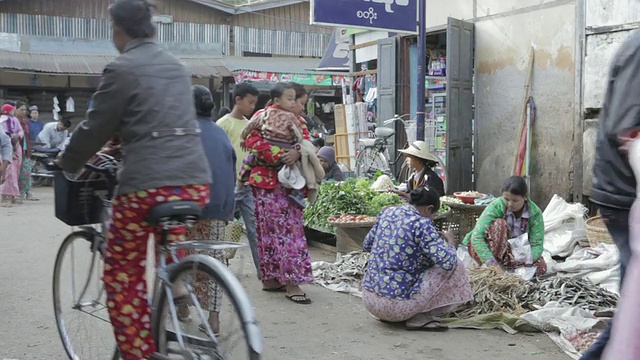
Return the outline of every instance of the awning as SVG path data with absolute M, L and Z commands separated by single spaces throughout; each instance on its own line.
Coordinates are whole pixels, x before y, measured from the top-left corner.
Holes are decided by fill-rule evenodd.
M 44 54 L 27 53 L 4 51 L 0 51 L 0 69 L 8 69 L 43 73 L 64 74 L 91 75 L 101 75 L 105 66 L 116 58 L 114 56 L 104 55 L 78 55 Z M 234 75 L 220 62 L 221 58 L 195 57 L 178 57 L 191 70 L 194 77 L 204 78 L 215 77 L 229 77 Z
M 244 71 L 285 74 L 316 75 L 345 75 L 340 71 L 317 71 L 320 59 L 297 58 L 259 57 L 208 57 L 191 55 L 178 57 L 191 70 L 194 77 L 204 78 L 215 77 L 231 77 Z M 115 55 L 91 55 L 47 54 L 16 52 L 0 50 L 0 69 L 10 69 L 20 71 L 59 74 L 90 75 L 101 75 L 105 66 L 115 59 Z
M 320 63 L 321 59 L 311 58 L 266 57 L 234 57 L 230 56 L 218 59 L 232 72 L 236 73 L 240 71 L 251 71 L 273 73 L 304 74 L 333 75 L 342 75 L 345 73 L 338 71 L 316 71 Z

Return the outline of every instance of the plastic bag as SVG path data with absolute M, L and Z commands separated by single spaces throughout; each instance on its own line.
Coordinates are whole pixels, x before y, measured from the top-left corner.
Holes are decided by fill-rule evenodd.
M 476 263 L 470 255 L 468 251 L 468 247 L 465 245 L 459 245 L 457 249 L 457 255 L 458 259 L 462 262 L 467 269 L 470 268 L 475 267 L 478 265 Z
M 531 246 L 528 239 L 528 233 L 525 233 L 517 237 L 508 240 L 511 246 L 512 252 L 514 256 L 514 260 L 519 263 L 526 264 L 532 264 L 533 260 L 531 250 Z

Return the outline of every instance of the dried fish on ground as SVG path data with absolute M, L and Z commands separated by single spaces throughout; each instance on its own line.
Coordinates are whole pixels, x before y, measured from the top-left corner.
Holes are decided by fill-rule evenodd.
M 469 269 L 469 274 L 474 292 L 474 302 L 455 313 L 456 317 L 466 318 L 481 314 L 486 314 L 494 312 L 503 312 L 520 315 L 535 307 L 541 307 L 552 301 L 571 306 L 576 306 L 591 311 L 615 308 L 618 300 L 618 296 L 594 284 L 586 279 L 553 277 L 535 282 L 526 281 L 515 275 L 490 267 L 484 268 Z
M 456 312 L 455 316 L 461 318 L 468 318 L 476 315 L 497 312 L 503 312 L 519 315 L 528 311 L 522 307 L 523 301 L 528 296 L 530 283 L 515 275 L 500 270 L 494 267 L 489 267 L 485 268 L 476 268 L 468 270 L 474 293 L 474 302 L 468 305 Z
M 550 301 L 554 301 L 571 306 L 576 306 L 591 311 L 598 311 L 615 308 L 619 299 L 618 295 L 596 285 L 587 279 L 577 278 L 564 278 L 554 277 L 536 283 L 526 300 L 529 303 L 537 305 L 543 305 Z
M 364 275 L 369 257 L 369 253 L 361 251 L 355 251 L 344 255 L 338 256 L 335 263 L 318 267 L 314 267 L 314 277 L 317 282 L 324 284 L 335 284 L 346 283 L 350 286 L 358 288 Z

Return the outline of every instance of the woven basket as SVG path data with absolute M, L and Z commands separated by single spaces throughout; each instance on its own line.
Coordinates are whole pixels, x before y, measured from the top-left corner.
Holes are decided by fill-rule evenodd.
M 225 241 L 231 242 L 235 242 L 239 243 L 242 241 L 242 237 L 245 233 L 243 223 L 237 220 L 235 220 L 228 223 L 225 230 Z M 228 249 L 224 251 L 224 257 L 228 260 L 232 259 L 236 256 L 237 249 Z
M 602 219 L 599 215 L 588 219 L 585 224 L 587 236 L 589 243 L 591 247 L 596 247 L 602 243 L 609 244 L 613 244 L 613 240 Z

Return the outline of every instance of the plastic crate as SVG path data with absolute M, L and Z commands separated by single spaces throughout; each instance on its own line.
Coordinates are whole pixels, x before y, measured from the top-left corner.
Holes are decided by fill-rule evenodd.
M 83 180 L 79 181 L 70 179 L 66 172 L 57 172 L 55 178 L 54 188 L 55 200 L 55 217 L 70 226 L 76 226 L 100 223 L 102 214 L 103 207 L 102 200 L 96 195 L 95 191 L 100 191 L 107 190 L 107 183 L 105 179 L 89 180 Z

